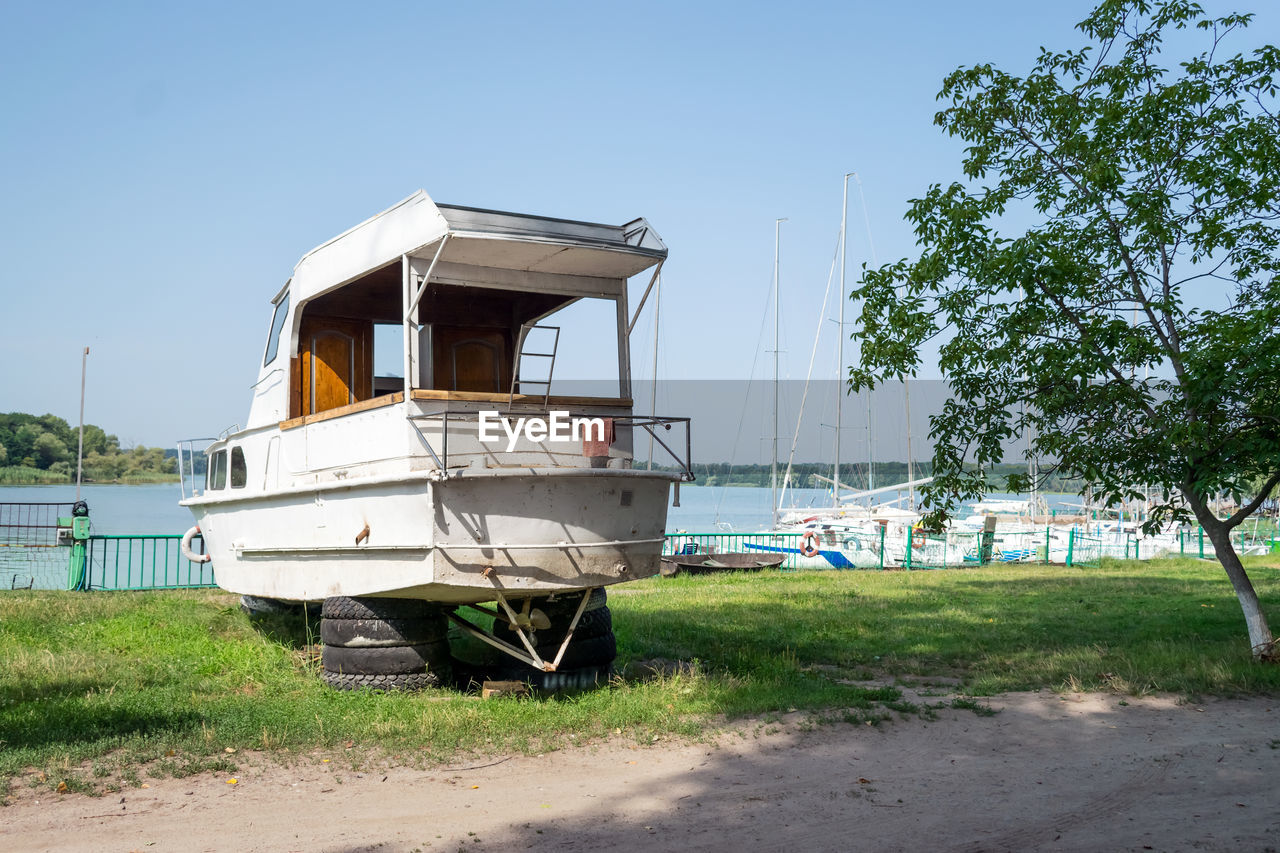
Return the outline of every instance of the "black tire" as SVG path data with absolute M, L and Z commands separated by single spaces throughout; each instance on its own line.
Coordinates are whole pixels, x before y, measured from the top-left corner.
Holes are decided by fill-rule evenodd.
M 460 661 L 473 668 L 498 671 L 513 668 L 520 673 L 517 678 L 522 679 L 525 671 L 534 672 L 532 668 L 497 649 L 468 637 L 465 641 L 453 641 L 450 647 L 455 661 Z M 610 664 L 617 656 L 616 636 L 612 633 L 592 638 L 580 639 L 576 633 L 560 662 L 559 669 L 572 669 Z M 559 649 L 559 643 L 535 643 L 534 648 L 542 659 L 550 664 Z M 523 646 L 515 636 L 509 634 L 511 644 L 523 652 Z
M 608 684 L 613 674 L 612 663 L 595 666 L 587 666 L 550 673 L 542 672 L 534 672 L 534 678 L 530 683 L 537 689 L 544 692 L 556 692 L 594 689 Z
M 585 611 L 579 621 L 574 632 L 574 641 L 598 637 L 612 633 L 612 618 L 610 608 L 602 606 L 595 609 Z M 572 617 L 572 612 L 562 618 L 553 618 L 551 627 L 534 633 L 535 643 L 539 648 L 545 645 L 558 646 L 564 637 Z M 509 623 L 503 620 L 500 624 L 514 635 Z
M 546 599 L 539 600 L 535 599 L 534 606 L 539 607 L 555 622 L 558 616 L 562 616 L 565 621 L 571 618 L 581 601 L 582 595 L 580 591 L 558 595 L 554 600 Z M 605 606 L 607 602 L 607 594 L 603 587 L 592 589 L 585 613 Z
M 322 671 L 321 676 L 325 683 L 334 689 L 350 691 L 359 690 L 402 690 L 406 691 L 437 687 L 451 679 L 448 672 L 433 670 L 428 672 L 387 675 L 383 674 L 359 674 Z
M 447 623 L 443 615 L 436 614 L 432 617 L 416 619 L 361 619 L 327 618 L 321 620 L 321 640 L 327 646 L 339 646 L 353 648 L 408 646 L 444 640 L 447 634 Z
M 459 690 L 477 689 L 486 681 L 519 681 L 529 684 L 532 689 L 544 693 L 553 693 L 588 690 L 607 685 L 613 674 L 612 664 L 606 664 L 563 669 L 551 673 L 539 671 L 514 662 L 497 666 L 479 666 L 456 660 L 453 666 L 454 684 Z
M 428 672 L 448 663 L 450 659 L 447 642 L 436 641 L 412 646 L 349 648 L 338 646 L 325 646 L 322 652 L 322 663 L 325 670 L 336 673 L 393 675 Z
M 566 649 L 559 666 L 560 669 L 573 669 L 611 664 L 617 655 L 616 637 L 611 633 L 593 638 L 579 639 L 576 634 Z M 560 644 L 544 645 L 540 643 L 534 646 L 547 663 L 552 661 Z
M 321 614 L 323 618 L 338 619 L 379 620 L 417 619 L 427 617 L 438 612 L 438 606 L 426 601 L 415 599 L 362 597 L 357 598 L 341 596 L 325 598 Z

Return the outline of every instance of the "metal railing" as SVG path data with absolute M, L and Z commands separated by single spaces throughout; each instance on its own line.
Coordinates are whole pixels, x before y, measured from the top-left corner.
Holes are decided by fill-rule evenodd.
M 611 420 L 614 430 L 625 428 L 633 430 L 632 446 L 634 455 L 636 429 L 641 429 L 648 433 L 681 469 L 682 479 L 687 482 L 695 479 L 691 465 L 691 419 L 686 417 L 646 416 L 617 416 L 564 411 L 569 421 L 601 418 Z M 480 412 L 474 411 L 446 411 L 409 416 L 409 420 L 414 424 L 416 434 L 439 471 L 446 473 L 449 469 L 450 456 L 449 437 L 451 424 L 478 424 Z M 667 432 L 680 423 L 683 427 L 684 444 L 682 455 L 659 436 L 659 430 Z M 440 436 L 439 447 L 435 446 L 425 433 L 422 425 L 435 421 L 440 422 Z M 551 411 L 521 411 L 502 414 L 513 414 L 519 417 L 550 418 Z M 473 448 L 468 448 L 468 455 L 478 452 Z M 475 435 L 475 429 L 468 429 L 469 434 Z
M 998 563 L 1061 564 L 1071 566 L 1098 566 L 1105 550 L 1100 539 L 1069 528 L 1056 537 L 1051 530 L 996 533 L 950 531 L 944 534 L 931 534 L 909 527 L 889 532 L 884 526 L 868 531 L 828 529 L 812 529 L 817 538 L 806 544 L 805 531 L 782 533 L 667 533 L 662 552 L 664 556 L 705 554 L 710 558 L 726 553 L 785 554 L 781 569 L 829 570 L 834 569 L 896 569 L 919 570 L 974 567 Z M 805 554 L 806 546 L 817 553 Z
M 85 571 L 78 588 L 88 590 L 134 590 L 200 588 L 216 586 L 211 563 L 193 563 L 182 556 L 179 544 L 183 535 L 170 535 L 92 535 L 87 542 Z M 193 550 L 203 554 L 203 538 L 198 536 L 193 541 Z
M 780 569 L 794 569 L 801 566 L 801 533 L 759 533 L 755 534 L 725 533 L 675 533 L 664 536 L 662 556 L 706 554 L 709 558 L 717 554 L 742 553 L 753 553 L 764 557 L 781 553 L 786 555 Z
M 0 589 L 61 589 L 66 587 L 71 536 L 70 518 L 75 505 L 70 502 L 0 503 Z

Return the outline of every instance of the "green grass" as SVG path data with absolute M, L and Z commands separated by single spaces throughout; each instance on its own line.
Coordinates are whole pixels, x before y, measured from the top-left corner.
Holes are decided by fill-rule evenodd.
M 618 733 L 644 743 L 669 734 L 695 736 L 725 718 L 803 710 L 816 719 L 880 720 L 893 711 L 912 712 L 893 685 L 898 677 L 958 679 L 967 697 L 1018 689 L 1107 689 L 1125 693 L 1223 694 L 1280 692 L 1280 666 L 1254 664 L 1249 658 L 1242 615 L 1220 567 L 1190 559 L 1142 563 L 1105 562 L 1100 569 L 1018 566 L 925 572 L 771 573 L 653 579 L 610 591 L 622 664 L 656 657 L 693 663 L 678 674 L 647 681 L 617 681 L 607 688 L 573 696 L 481 701 L 449 689 L 414 695 L 350 694 L 331 691 L 316 678 L 316 648 L 302 618 L 252 625 L 231 596 L 211 590 L 138 593 L 7 592 L 0 596 L 0 779 L 89 791 L 113 790 L 155 776 L 235 769 L 246 751 L 265 750 L 280 758 L 318 750 L 351 761 L 423 762 L 512 751 L 541 752 Z M 1273 557 L 1246 560 L 1262 601 L 1280 623 L 1280 562 Z M 978 711 L 986 706 L 963 697 L 952 705 Z
M 7 467 L 0 467 L 0 485 L 34 485 L 61 484 L 74 481 L 72 476 L 26 466 L 11 466 Z
M 976 695 L 1041 687 L 1221 694 L 1280 691 L 1280 667 L 1255 665 L 1250 658 L 1242 613 L 1219 565 L 1183 558 L 1140 563 L 1106 560 L 1099 569 L 1006 565 L 947 571 L 804 573 L 686 577 L 626 586 L 611 599 L 615 610 L 626 608 L 617 630 L 622 645 L 672 657 L 698 656 L 709 667 L 743 674 L 777 668 L 784 657 L 802 667 L 833 667 L 842 674 L 949 675 L 962 678 L 967 691 Z M 1258 592 L 1280 629 L 1280 560 L 1271 557 L 1245 559 Z

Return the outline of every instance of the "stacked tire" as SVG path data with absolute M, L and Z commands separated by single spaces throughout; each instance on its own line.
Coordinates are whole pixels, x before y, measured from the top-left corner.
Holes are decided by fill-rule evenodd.
M 332 687 L 342 690 L 376 689 L 387 690 L 414 690 L 449 683 L 451 664 L 447 634 L 447 621 L 439 605 L 411 599 L 332 597 L 325 600 L 321 611 L 322 679 Z
M 618 651 L 605 592 L 602 588 L 593 591 L 555 672 L 544 672 L 533 668 L 489 647 L 471 642 L 468 636 L 453 636 L 454 670 L 458 685 L 463 688 L 489 680 L 511 680 L 527 682 L 537 689 L 549 692 L 586 689 L 607 683 L 612 674 L 612 665 Z M 581 593 L 573 593 L 552 599 L 535 599 L 532 606 L 546 613 L 551 626 L 534 632 L 532 638 L 539 657 L 549 663 L 554 660 L 581 600 Z M 507 638 L 515 647 L 524 648 L 518 637 L 503 620 L 499 620 L 496 633 Z

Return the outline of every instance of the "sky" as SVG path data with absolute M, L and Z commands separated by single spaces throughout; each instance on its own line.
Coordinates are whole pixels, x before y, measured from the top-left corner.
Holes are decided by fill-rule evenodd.
M 0 411 L 49 412 L 77 422 L 82 348 L 89 347 L 85 419 L 119 436 L 122 445 L 170 446 L 244 422 L 270 320 L 270 303 L 303 253 L 422 188 L 439 202 L 619 224 L 643 215 L 670 248 L 663 275 L 658 374 L 665 380 L 757 379 L 772 370 L 769 309 L 777 220 L 780 216 L 781 374 L 803 380 L 818 327 L 824 329 L 816 376 L 835 377 L 834 324 L 820 312 L 839 229 L 843 175 L 858 172 L 849 189 L 849 282 L 862 262 L 912 255 L 913 237 L 902 217 L 909 199 L 959 176 L 961 146 L 932 125 L 940 81 L 957 66 L 989 61 L 1016 74 L 1028 70 L 1041 44 L 1059 49 L 1084 43 L 1073 27 L 1092 5 L 1081 1 L 646 3 L 29 3 L 0 0 L 0 317 Z M 652 302 L 632 335 L 636 379 L 652 376 Z M 1256 2 L 1258 17 L 1239 47 L 1280 42 L 1280 10 Z M 635 300 L 648 278 L 631 283 Z

